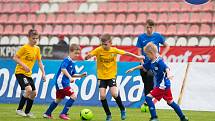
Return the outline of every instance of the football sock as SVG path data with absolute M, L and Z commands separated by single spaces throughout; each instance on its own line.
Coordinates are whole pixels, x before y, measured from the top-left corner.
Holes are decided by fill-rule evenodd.
M 67 112 L 68 112 L 70 108 L 73 104 L 75 100 L 74 101 L 71 97 L 66 103 L 62 112 L 60 113 L 63 114 L 67 114 Z
M 18 110 L 22 110 L 24 106 L 27 99 L 28 98 L 25 98 L 22 94 L 21 97 L 18 108 L 16 109 Z
M 25 112 L 27 115 L 30 111 L 32 107 L 34 100 L 32 100 L 28 98 L 27 101 L 26 110 L 25 108 Z
M 146 96 L 146 98 L 145 99 L 149 107 L 150 112 L 151 116 L 152 119 L 157 117 L 157 116 L 154 103 L 153 102 L 151 97 Z
M 171 106 L 180 118 L 181 119 L 183 119 L 185 117 L 183 113 L 178 104 L 177 105 L 174 101 L 170 104 L 167 105 Z
M 46 112 L 45 113 L 45 114 L 50 115 L 51 115 L 52 111 L 57 107 L 58 103 L 57 104 L 54 100 L 50 105 Z
M 125 109 L 125 108 L 122 103 L 120 96 L 119 95 L 115 98 L 113 98 L 117 101 L 116 102 L 118 105 L 121 111 L 124 111 Z
M 106 99 L 102 100 L 101 101 L 102 105 L 106 113 L 106 115 L 111 115 L 111 112 L 110 112 L 108 104 Z

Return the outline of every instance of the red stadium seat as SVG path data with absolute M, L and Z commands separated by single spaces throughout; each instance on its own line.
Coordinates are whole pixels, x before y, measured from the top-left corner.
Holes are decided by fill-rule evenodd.
M 0 33 L 3 33 L 4 32 L 4 28 L 3 25 L 0 24 Z
M 194 35 L 198 35 L 199 33 L 199 26 L 197 25 L 191 25 L 189 29 L 189 30 L 188 34 L 192 36 Z
M 212 27 L 211 34 L 209 35 L 215 36 L 215 25 L 214 23 Z M 215 39 L 214 38 L 214 40 L 215 40 Z
M 103 32 L 103 26 L 99 25 L 96 25 L 93 30 L 93 34 L 92 32 L 93 35 L 97 35 L 97 36 L 102 34 Z
M 147 12 L 148 10 L 148 6 L 147 2 L 140 2 L 139 5 L 139 10 L 137 11 L 142 12 Z
M 43 33 L 41 34 L 46 35 L 52 35 L 53 33 L 52 34 L 53 30 L 53 27 L 50 25 L 45 25 L 43 31 Z
M 74 24 L 73 29 L 72 35 L 81 35 L 82 33 L 82 26 L 80 25 L 75 25 Z
M 11 35 L 13 32 L 13 26 L 11 25 L 6 25 L 4 30 L 3 34 L 7 35 Z
M 20 10 L 20 4 L 15 4 L 17 5 L 13 4 L 12 3 L 12 8 L 10 12 L 13 13 L 18 13 Z
M 29 13 L 30 11 L 30 4 L 29 3 L 25 3 L 20 6 L 20 11 L 18 12 L 23 13 Z
M 28 17 L 26 22 L 29 23 L 36 23 L 37 19 L 36 15 L 34 14 L 28 14 Z
M 12 34 L 23 34 L 23 29 L 22 25 L 15 25 L 14 29 Z
M 31 26 L 33 25 L 28 25 L 24 26 L 23 34 L 27 35 L 29 30 L 34 28 Z
M 84 24 L 86 20 L 86 15 L 84 14 L 78 14 L 77 16 L 76 14 L 75 23 L 81 24 Z
M 98 14 L 96 15 L 96 19 L 95 23 L 104 23 L 105 19 L 105 15 L 103 14 Z
M 161 13 L 160 15 L 159 13 L 158 20 L 157 22 L 160 23 L 164 23 L 168 22 L 168 17 L 167 13 Z
M 156 31 L 162 34 L 166 34 L 166 30 L 167 30 L 165 25 L 159 25 L 156 27 Z
M 42 35 L 43 29 L 41 25 L 40 25 L 35 25 L 34 29 L 36 29 L 40 35 L 41 33 Z
M 201 17 L 199 18 L 201 18 L 201 22 L 204 23 L 211 23 L 212 21 L 212 14 L 210 13 L 201 13 Z
M 67 2 L 65 3 L 60 3 L 59 6 L 59 12 L 66 13 L 68 10 L 69 9 L 71 8 L 68 8 L 68 3 Z
M 123 33 L 124 28 L 123 25 L 117 25 L 114 27 L 113 34 L 114 35 L 122 35 Z
M 178 23 L 178 13 L 171 13 L 168 18 L 168 23 Z
M 134 24 L 136 21 L 136 15 L 134 14 L 127 14 L 126 21 L 125 22 L 129 24 Z
M 146 14 L 142 13 L 137 15 L 137 19 L 136 23 L 142 23 L 142 24 L 146 22 L 146 17 L 147 19 Z
M 211 27 L 207 24 L 202 24 L 200 29 L 200 33 L 199 34 L 203 36 L 207 36 L 210 35 L 211 31 Z
M 55 23 L 64 24 L 66 19 L 66 18 L 65 14 L 58 14 L 56 18 L 56 19 Z
M 202 11 L 214 11 L 215 5 L 214 6 L 214 1 L 212 2 L 213 1 L 206 3 L 208 4 L 203 4 L 202 7 Z
M 186 12 L 191 12 L 191 9 L 192 5 L 190 4 L 184 3 L 186 2 L 181 2 L 181 11 Z
M 2 7 L 2 11 L 1 9 L 2 13 L 10 13 L 12 9 L 13 5 L 13 3 L 4 3 Z
M 93 25 L 84 25 L 82 35 L 88 35 L 92 34 L 93 30 Z
M 134 26 L 132 25 L 128 25 L 126 26 L 125 26 L 123 35 L 128 36 L 128 35 L 132 35 L 134 31 Z
M 166 35 L 172 35 L 170 36 L 176 35 L 176 31 L 177 33 L 176 29 L 177 31 L 176 26 L 177 25 L 169 25 L 166 32 Z
M 116 8 L 118 7 L 117 4 L 119 3 L 115 2 L 117 3 L 113 2 L 109 2 L 108 4 L 107 2 L 108 6 L 107 9 L 108 7 L 107 12 L 111 12 L 109 13 L 113 12 L 117 12 L 118 9 Z
M 177 28 L 177 34 L 180 35 L 187 35 L 188 31 L 188 25 L 182 24 L 180 24 Z
M 107 12 L 107 5 L 108 7 L 107 3 L 99 3 L 98 13 L 99 12 Z
M 86 19 L 85 23 L 92 24 L 96 23 L 95 22 L 95 17 L 96 19 L 95 14 L 88 14 L 86 18 Z
M 37 3 L 31 3 L 30 13 L 31 11 L 31 13 L 35 13 L 35 12 L 40 10 L 40 5 Z
M 138 5 L 140 5 L 136 2 L 129 2 L 128 5 L 128 10 L 126 10 L 130 13 L 131 12 L 138 12 Z
M 66 23 L 74 23 L 75 22 L 75 18 L 76 18 L 75 14 L 67 14 L 67 16 L 65 22 Z
M 17 23 L 25 23 L 27 20 L 27 16 L 25 14 L 21 14 L 18 19 Z
M 46 15 L 44 14 L 39 14 L 37 17 L 37 21 L 35 22 L 39 23 L 43 23 L 42 24 L 46 23 Z
M 200 22 L 200 17 L 199 13 L 192 13 L 190 17 L 190 22 L 192 23 L 196 23 Z
M 115 18 L 116 20 L 115 14 L 111 13 L 110 13 L 106 14 L 105 24 L 106 23 L 110 23 L 111 24 L 115 23 Z
M 119 2 L 118 4 L 118 8 L 117 12 L 123 13 L 121 12 L 126 12 L 128 8 L 126 7 L 128 7 L 126 2 L 121 3 L 123 2 Z
M 113 26 L 111 25 L 105 25 L 104 28 L 103 34 L 112 34 L 113 32 Z
M 14 24 L 15 23 L 17 22 L 17 14 L 11 14 L 9 17 L 7 22 L 10 23 Z
M 180 13 L 179 16 L 179 22 L 182 23 L 188 23 L 189 21 L 189 17 L 190 17 L 189 13 Z
M 169 3 L 165 2 L 161 2 L 159 12 L 168 12 L 169 10 Z
M 173 2 L 169 3 L 169 12 L 179 12 L 181 10 L 180 5 L 180 3 L 176 2 Z
M 148 12 L 159 12 L 159 6 L 158 2 L 151 2 L 151 3 L 147 5 L 149 5 L 148 8 Z
M 62 34 L 63 27 L 61 26 L 63 25 L 56 25 L 53 30 L 53 33 L 51 34 L 57 35 Z
M 0 14 L 0 23 L 4 23 L 2 24 L 7 23 L 8 19 L 8 14 Z
M 126 16 L 124 15 L 126 14 L 118 14 L 116 18 L 116 21 L 114 22 L 119 23 L 125 23 Z
M 70 35 L 72 32 L 72 26 L 70 25 L 66 25 L 66 27 L 65 25 L 62 33 L 65 35 Z
M 198 12 L 202 10 L 202 6 L 200 5 L 194 5 L 191 7 L 191 11 L 194 12 Z
M 55 18 L 55 14 L 47 14 L 47 16 L 46 23 L 51 24 L 55 23 L 56 22 Z
M 138 25 L 135 27 L 134 34 L 134 35 L 138 35 L 144 32 L 144 28 L 145 29 L 143 25 Z
M 149 19 L 153 19 L 151 20 L 157 21 L 157 14 L 155 13 L 149 13 L 148 18 Z

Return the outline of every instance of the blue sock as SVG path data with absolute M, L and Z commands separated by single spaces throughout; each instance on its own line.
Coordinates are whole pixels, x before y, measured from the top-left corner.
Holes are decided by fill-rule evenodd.
M 63 114 L 67 114 L 67 112 L 68 112 L 70 107 L 71 107 L 74 102 L 74 100 L 70 98 L 66 103 L 62 112 L 60 113 Z
M 184 117 L 184 115 L 178 104 L 177 105 L 174 101 L 170 104 L 167 105 L 171 106 L 180 118 L 181 119 L 185 118 Z
M 54 100 L 50 105 L 46 112 L 45 113 L 45 114 L 50 115 L 51 115 L 52 111 L 57 107 L 58 103 L 57 104 Z
M 146 96 L 146 98 L 145 99 L 149 107 L 150 112 L 152 120 L 154 118 L 157 118 L 157 116 L 154 103 L 153 102 L 151 97 Z

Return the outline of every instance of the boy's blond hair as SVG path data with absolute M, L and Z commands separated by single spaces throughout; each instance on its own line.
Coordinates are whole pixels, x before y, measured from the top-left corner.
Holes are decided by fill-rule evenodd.
M 144 47 L 144 51 L 146 54 L 151 53 L 157 54 L 158 53 L 158 49 L 157 49 L 156 45 L 155 45 L 151 42 L 150 42 Z

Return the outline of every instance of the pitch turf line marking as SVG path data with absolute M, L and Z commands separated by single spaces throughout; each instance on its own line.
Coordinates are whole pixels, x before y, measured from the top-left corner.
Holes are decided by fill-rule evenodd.
M 182 98 L 184 93 L 186 81 L 187 81 L 188 71 L 188 70 L 190 66 L 190 62 L 188 62 L 186 69 L 184 78 L 182 84 L 182 85 L 179 96 L 178 100 L 177 104 L 178 102 L 178 105 L 181 105 Z

